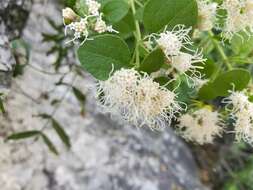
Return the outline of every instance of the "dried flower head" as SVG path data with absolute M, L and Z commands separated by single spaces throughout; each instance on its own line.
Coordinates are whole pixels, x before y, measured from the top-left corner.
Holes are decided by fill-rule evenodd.
M 99 82 L 98 95 L 100 101 L 105 111 L 122 118 L 126 121 L 136 126 L 148 126 L 152 129 L 157 129 L 165 127 L 171 120 L 174 116 L 181 108 L 176 100 L 176 94 L 161 86 L 157 83 L 153 81 L 153 79 L 146 74 L 143 76 L 133 69 L 122 69 L 115 72 L 108 80 Z
M 212 143 L 216 136 L 221 136 L 221 135 L 223 131 L 222 124 L 222 122 L 217 111 L 213 111 L 209 108 L 204 107 L 196 111 L 191 114 L 188 113 L 183 115 L 179 118 L 179 124 L 178 126 L 179 130 L 179 134 L 188 141 L 191 141 L 201 145 L 208 143 Z

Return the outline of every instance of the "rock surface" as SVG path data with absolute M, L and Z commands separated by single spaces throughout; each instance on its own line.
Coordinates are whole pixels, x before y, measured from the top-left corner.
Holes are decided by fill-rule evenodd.
M 29 14 L 29 11 L 31 7 L 31 1 L 29 0 L 4 0 L 0 2 L 0 92 L 4 91 L 10 87 L 10 85 L 12 74 L 13 69 L 15 65 L 15 60 L 10 49 L 10 45 L 9 42 L 15 38 L 19 37 L 25 24 Z
M 67 74 L 64 81 L 73 84 L 87 94 L 86 112 L 85 116 L 80 115 L 79 103 L 66 86 L 55 87 L 54 83 L 59 80 L 61 74 L 53 75 L 37 71 L 42 70 L 49 72 L 53 70 L 51 64 L 57 58 L 53 55 L 46 56 L 46 51 L 50 48 L 50 44 L 41 42 L 42 38 L 41 32 L 53 32 L 45 18 L 49 16 L 60 22 L 61 20 L 58 5 L 52 3 L 44 4 L 38 0 L 33 6 L 31 14 L 23 35 L 24 39 L 31 44 L 30 63 L 34 67 L 27 67 L 24 74 L 15 79 L 8 97 L 6 117 L 0 116 L 0 137 L 18 131 L 40 129 L 46 126 L 45 132 L 61 152 L 59 158 L 48 152 L 47 147 L 40 140 L 35 142 L 31 140 L 13 143 L 13 142 L 4 143 L 2 138 L 0 142 L 0 186 L 5 190 L 107 190 L 202 190 L 206 189 L 199 181 L 196 165 L 189 149 L 174 133 L 169 126 L 164 132 L 153 132 L 148 129 L 141 129 L 130 126 L 118 124 L 107 116 L 100 113 L 95 103 L 93 90 L 94 82 L 89 76 L 83 77 L 76 77 L 74 73 L 63 69 Z M 63 144 L 47 122 L 37 117 L 32 117 L 40 113 L 50 113 L 65 129 L 72 141 L 72 147 L 70 151 L 66 151 Z M 56 111 L 49 101 L 64 98 L 61 106 Z M 6 6 L 11 0 L 0 3 L 0 7 Z M 0 56 L 9 54 L 0 50 Z M 41 98 L 45 94 L 49 94 L 48 98 Z

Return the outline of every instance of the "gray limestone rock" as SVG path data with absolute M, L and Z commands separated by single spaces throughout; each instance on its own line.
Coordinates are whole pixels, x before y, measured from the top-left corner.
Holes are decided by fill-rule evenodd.
M 31 7 L 31 1 L 29 0 L 4 0 L 0 2 L 0 92 L 10 87 L 12 72 L 15 66 L 15 60 L 12 54 L 10 47 L 10 41 L 20 36 L 21 32 L 24 27 L 29 14 L 29 11 Z

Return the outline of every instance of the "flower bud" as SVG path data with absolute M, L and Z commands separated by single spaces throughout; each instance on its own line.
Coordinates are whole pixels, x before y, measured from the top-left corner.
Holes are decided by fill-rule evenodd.
M 94 30 L 99 33 L 103 33 L 107 31 L 107 27 L 105 22 L 100 18 L 98 19 L 97 20 L 95 24 L 94 29 Z
M 78 16 L 72 9 L 67 7 L 68 8 L 66 8 L 62 10 L 62 14 L 64 21 L 65 24 L 69 24 L 75 20 L 76 20 L 76 19 Z

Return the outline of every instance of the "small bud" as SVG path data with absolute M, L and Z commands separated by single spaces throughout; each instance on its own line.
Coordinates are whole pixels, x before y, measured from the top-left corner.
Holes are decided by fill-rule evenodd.
M 69 24 L 76 20 L 78 16 L 72 9 L 67 7 L 68 8 L 66 8 L 62 10 L 62 14 L 64 21 L 65 24 Z
M 98 18 L 95 24 L 94 29 L 95 31 L 99 33 L 103 33 L 107 31 L 107 26 L 105 22 L 100 18 Z

